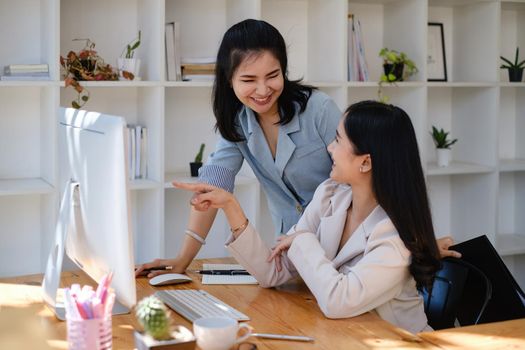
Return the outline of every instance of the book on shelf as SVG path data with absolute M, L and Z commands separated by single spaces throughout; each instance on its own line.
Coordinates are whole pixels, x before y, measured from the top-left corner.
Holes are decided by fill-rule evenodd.
M 216 57 L 183 57 L 181 60 L 181 64 L 185 65 L 188 64 L 201 64 L 199 65 L 206 64 L 215 64 L 216 60 Z
M 17 74 L 36 73 L 44 73 L 48 74 L 49 70 L 49 68 L 47 64 L 9 64 L 11 65 L 6 65 L 4 68 L 4 73 L 7 75 Z
M 51 80 L 49 74 L 43 75 L 20 75 L 16 74 L 18 75 L 4 75 L 0 76 L 0 80 L 5 81 L 47 81 Z
M 215 76 L 215 62 L 211 63 L 182 63 L 182 76 L 183 80 L 188 81 L 188 80 L 193 81 L 210 81 L 214 80 Z
M 167 67 L 167 81 L 176 81 L 182 79 L 181 66 L 181 58 L 180 51 L 181 53 L 180 42 L 180 22 L 170 22 L 165 25 L 166 69 Z
M 182 79 L 183 77 L 183 81 L 214 81 L 215 77 L 215 75 L 213 74 L 187 74 L 189 75 L 183 74 Z
M 148 178 L 147 177 L 148 168 L 147 167 L 148 160 L 147 147 L 147 129 L 145 126 L 137 125 L 128 125 L 127 128 L 128 162 L 129 180 Z
M 369 81 L 369 73 L 366 58 L 361 25 L 359 20 L 353 15 L 349 13 L 348 18 L 348 51 L 347 55 L 348 65 L 348 81 Z

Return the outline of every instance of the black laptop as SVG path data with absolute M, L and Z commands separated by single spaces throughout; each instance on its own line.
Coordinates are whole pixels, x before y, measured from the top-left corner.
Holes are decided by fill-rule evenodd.
M 487 306 L 480 319 L 480 323 L 486 323 L 514 319 L 521 318 L 525 318 L 525 294 L 509 271 L 494 247 L 486 236 L 484 235 L 465 241 L 449 248 L 457 251 L 462 254 L 462 259 L 470 263 L 480 269 L 492 283 L 492 296 Z M 468 284 L 465 288 L 465 292 L 468 293 Z

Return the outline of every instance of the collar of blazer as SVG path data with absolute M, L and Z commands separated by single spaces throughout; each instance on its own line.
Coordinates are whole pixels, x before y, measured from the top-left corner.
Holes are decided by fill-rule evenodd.
M 289 134 L 300 131 L 301 127 L 297 114 L 287 125 L 279 125 L 278 143 L 275 161 L 273 158 L 270 149 L 263 132 L 257 120 L 253 111 L 249 108 L 243 107 L 241 114 L 241 122 L 245 119 L 247 135 L 246 134 L 248 148 L 253 155 L 261 165 L 262 168 L 269 172 L 275 182 L 279 184 L 282 189 L 290 196 L 294 198 L 293 194 L 290 192 L 282 180 L 284 169 L 289 161 L 296 147 Z
M 326 253 L 326 257 L 331 260 L 336 268 L 343 264 L 347 261 L 364 252 L 366 246 L 367 240 L 377 223 L 388 217 L 382 208 L 378 205 L 372 211 L 363 222 L 359 225 L 339 252 L 337 252 L 346 220 L 347 214 L 347 210 L 352 200 L 352 193 L 351 186 L 340 184 L 336 188 L 334 193 L 330 199 L 329 209 L 326 211 L 327 215 L 321 218 L 319 240 Z

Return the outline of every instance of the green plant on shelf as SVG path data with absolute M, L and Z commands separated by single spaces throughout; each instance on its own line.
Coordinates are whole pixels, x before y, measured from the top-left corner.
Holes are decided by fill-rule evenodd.
M 134 53 L 136 49 L 140 46 L 141 42 L 141 32 L 139 29 L 138 34 L 138 36 L 134 40 L 127 44 L 121 55 L 122 56 L 127 59 L 131 59 L 134 58 Z
M 516 48 L 514 63 L 507 58 L 500 56 L 501 60 L 505 63 L 501 64 L 500 69 L 507 69 L 509 73 L 509 81 L 514 82 L 522 82 L 523 71 L 525 68 L 525 60 L 519 62 L 519 47 Z
M 448 149 L 458 141 L 458 139 L 449 140 L 448 138 L 449 132 L 446 132 L 443 128 L 439 129 L 434 126 L 432 126 L 432 132 L 430 132 L 430 136 L 431 135 L 435 145 L 437 149 Z
M 395 50 L 391 50 L 385 47 L 380 50 L 379 55 L 383 60 L 383 69 L 384 73 L 380 76 L 378 91 L 378 100 L 384 103 L 388 103 L 390 99 L 387 95 L 384 94 L 383 89 L 384 84 L 391 84 L 396 85 L 396 82 L 402 81 L 418 72 L 418 69 L 415 64 L 404 52 L 400 52 Z
M 195 158 L 194 163 L 202 163 L 203 153 L 204 152 L 205 144 L 203 143 L 201 143 L 198 153 L 197 153 Z

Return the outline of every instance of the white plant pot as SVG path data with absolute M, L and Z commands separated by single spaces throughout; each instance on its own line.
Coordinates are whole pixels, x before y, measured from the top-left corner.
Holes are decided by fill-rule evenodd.
M 442 148 L 443 149 L 437 149 L 437 163 L 439 167 L 446 167 L 449 165 L 451 157 L 451 150 Z
M 118 67 L 119 77 L 120 80 L 128 80 L 123 77 L 122 72 L 125 71 L 132 73 L 134 76 L 134 80 L 140 80 L 139 76 L 141 60 L 139 59 L 133 58 L 129 59 L 123 58 L 118 58 L 117 67 Z

